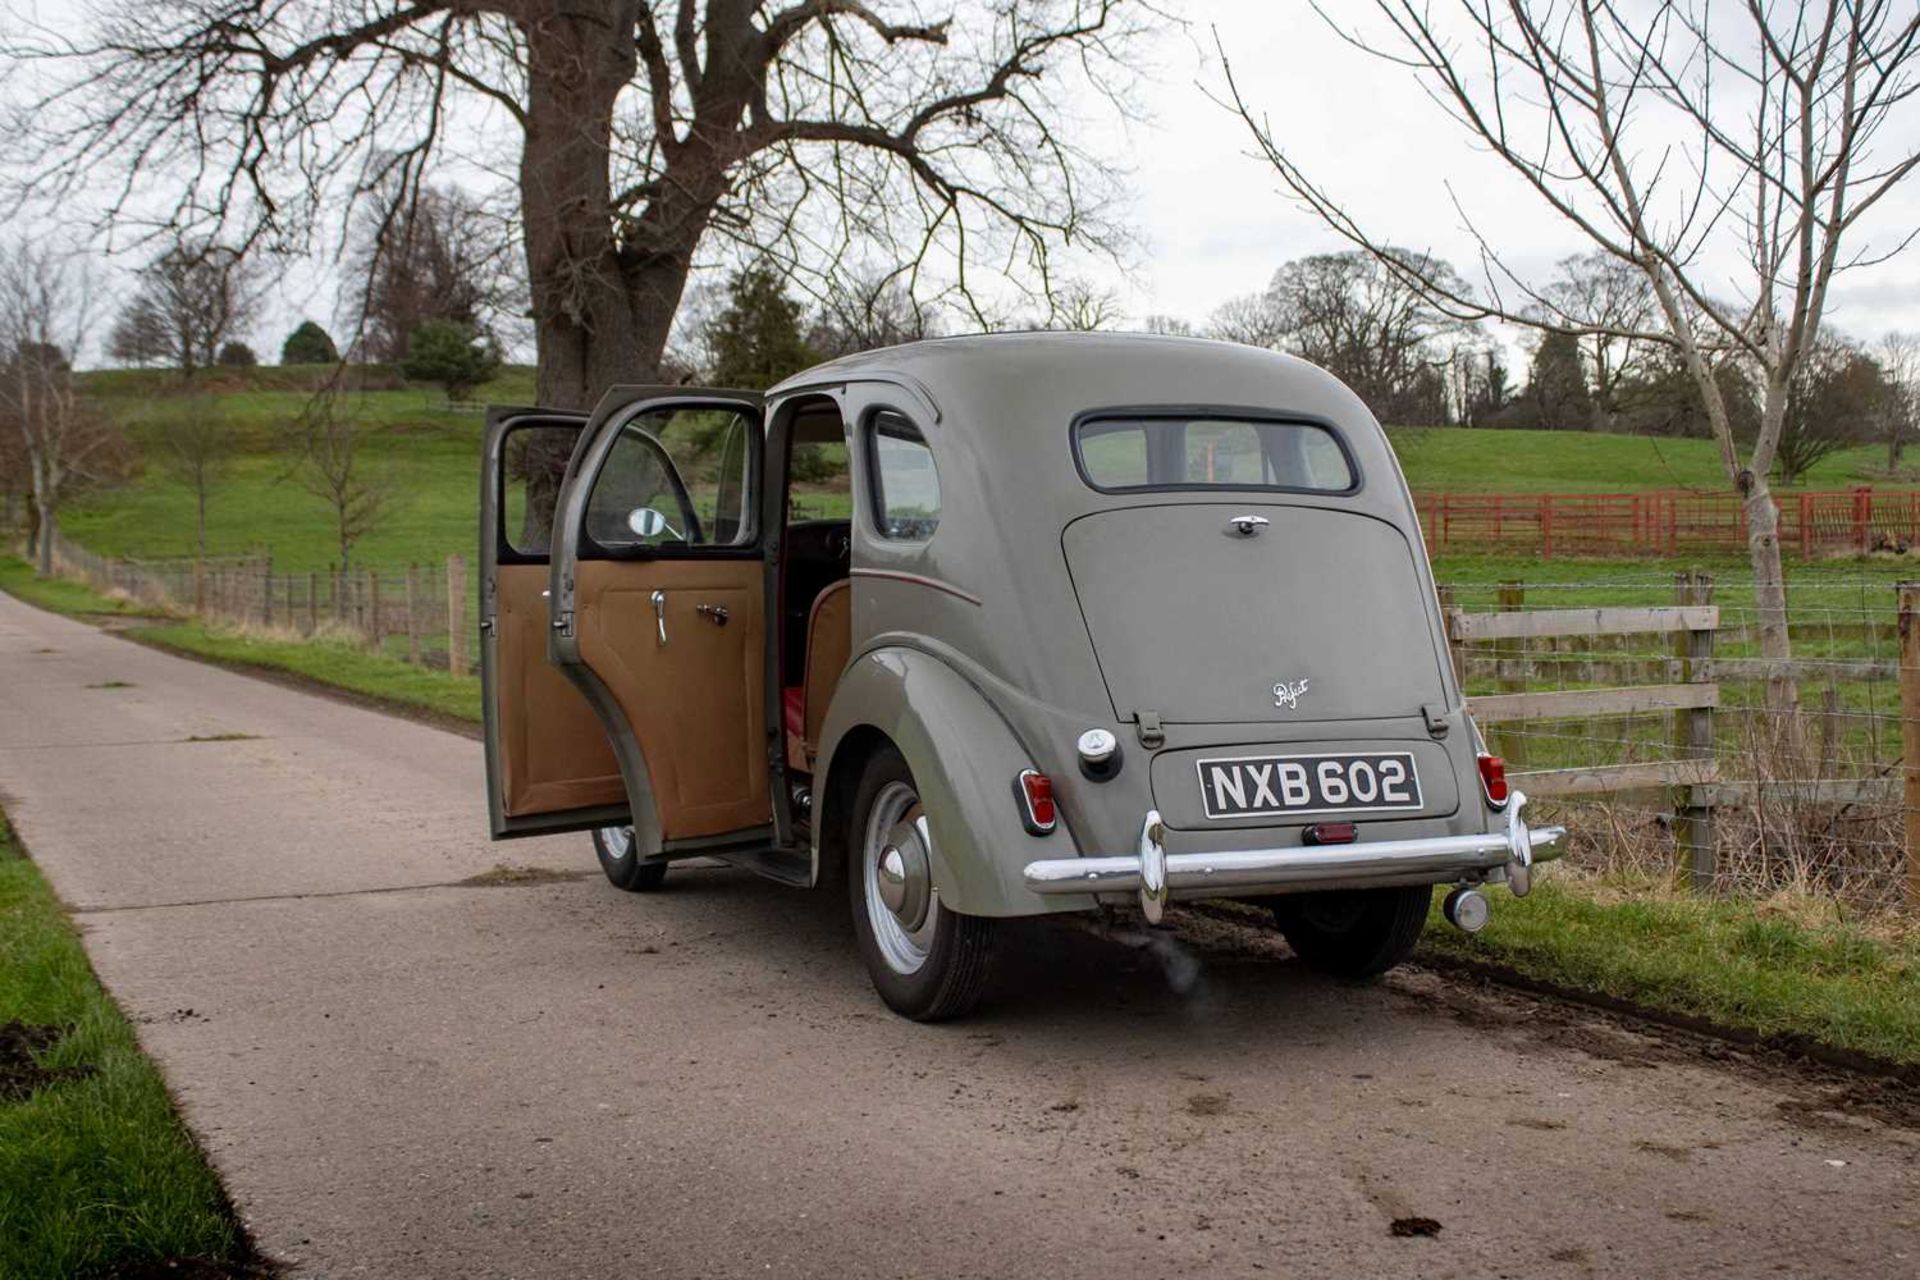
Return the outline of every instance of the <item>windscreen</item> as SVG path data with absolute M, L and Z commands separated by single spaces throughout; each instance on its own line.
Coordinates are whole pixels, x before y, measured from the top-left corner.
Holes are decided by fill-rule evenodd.
M 1357 475 L 1349 455 L 1333 429 L 1314 423 L 1207 417 L 1157 416 L 1089 419 L 1076 424 L 1074 442 L 1083 474 L 1093 487 L 1105 491 L 1224 488 L 1346 493 L 1357 487 Z

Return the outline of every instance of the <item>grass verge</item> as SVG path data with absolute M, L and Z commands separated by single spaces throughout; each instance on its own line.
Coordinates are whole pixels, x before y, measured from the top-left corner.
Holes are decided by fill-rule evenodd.
M 95 615 L 152 616 L 150 612 L 128 600 L 106 596 L 81 583 L 58 577 L 41 577 L 31 565 L 16 557 L 0 555 L 0 589 L 38 607 L 67 615 Z
M 10 1089 L 0 1092 L 0 1276 L 63 1278 L 122 1268 L 188 1258 L 237 1268 L 250 1252 L 213 1173 L 175 1115 L 163 1082 L 138 1048 L 133 1031 L 96 980 L 77 937 L 41 875 L 13 844 L 0 817 L 0 1023 L 45 1028 L 52 1044 L 6 1074 Z M 35 1066 L 53 1073 L 28 1093 Z
M 1904 1067 L 1920 1066 L 1920 934 L 1896 924 L 1871 930 L 1839 918 L 1800 898 L 1788 904 L 1693 897 L 1659 884 L 1578 879 L 1551 868 L 1526 900 L 1492 892 L 1493 917 L 1481 935 L 1466 936 L 1441 922 L 1437 907 L 1421 949 L 1425 955 L 1497 966 L 1531 980 L 1753 1035 L 1787 1045 L 1804 1044 Z
M 371 653 L 352 644 L 324 639 L 284 639 L 226 630 L 199 623 L 182 623 L 144 627 L 131 634 L 143 642 L 231 666 L 277 672 L 356 693 L 374 701 L 472 723 L 481 720 L 480 682 L 476 676 L 459 676 Z
M 369 652 L 353 644 L 324 637 L 305 639 L 239 631 L 193 620 L 158 620 L 123 633 L 144 643 L 224 665 L 286 675 L 307 682 L 344 690 L 399 710 L 420 711 L 466 723 L 480 722 L 480 680 L 473 676 L 457 676 Z M 0 590 L 50 611 L 83 618 L 107 614 L 138 615 L 140 610 L 79 583 L 57 578 L 42 578 L 16 557 L 0 557 Z

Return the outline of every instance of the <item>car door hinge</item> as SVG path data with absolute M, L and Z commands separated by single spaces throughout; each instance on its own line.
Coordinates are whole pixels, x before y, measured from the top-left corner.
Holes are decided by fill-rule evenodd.
M 1421 709 L 1427 730 L 1432 738 L 1443 739 L 1448 735 L 1451 726 L 1443 706 L 1436 704 L 1424 704 Z
M 1150 750 L 1156 750 L 1165 744 L 1165 736 L 1159 712 L 1149 710 L 1136 712 L 1137 736 L 1142 746 Z
M 562 613 L 552 621 L 553 629 L 565 636 L 572 637 L 574 630 L 574 614 L 570 611 Z

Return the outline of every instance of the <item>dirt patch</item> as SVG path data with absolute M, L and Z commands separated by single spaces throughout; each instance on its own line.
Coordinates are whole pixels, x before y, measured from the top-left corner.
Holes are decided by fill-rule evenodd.
M 1817 1044 L 1798 1036 L 1774 1036 L 1638 1006 L 1602 994 L 1564 990 L 1499 966 L 1427 955 L 1387 977 L 1386 985 L 1424 1007 L 1447 1011 L 1471 1025 L 1504 1031 L 1627 1066 L 1650 1068 L 1668 1064 L 1713 1065 L 1786 1097 L 1781 1114 L 1809 1128 L 1841 1124 L 1859 1128 L 1864 1120 L 1920 1132 L 1920 1068 Z M 1185 903 L 1169 914 L 1183 943 L 1206 953 L 1273 960 L 1290 954 L 1276 931 L 1261 925 L 1258 911 L 1241 903 Z
M 209 743 L 257 740 L 259 735 L 241 732 L 223 732 L 214 734 L 200 735 L 192 735 L 182 740 L 183 743 Z
M 489 870 L 454 883 L 466 887 L 493 887 L 531 885 L 576 881 L 587 877 L 592 873 L 584 871 L 568 871 L 545 868 L 499 864 Z
M 132 682 L 117 680 L 112 680 L 85 685 L 86 689 L 93 690 L 107 690 L 131 688 L 136 687 Z
M 1418 1216 L 1397 1218 L 1390 1223 L 1390 1235 L 1397 1238 L 1410 1238 L 1435 1237 L 1442 1231 L 1443 1225 L 1435 1219 Z
M 1222 1093 L 1196 1093 L 1186 1098 L 1185 1109 L 1189 1115 L 1207 1117 L 1225 1114 L 1229 1108 L 1230 1096 Z
M 93 1073 L 92 1066 L 49 1068 L 36 1062 L 36 1055 L 54 1047 L 71 1028 L 28 1024 L 14 1020 L 0 1025 L 0 1102 L 22 1101 L 41 1088 L 59 1082 L 83 1078 Z

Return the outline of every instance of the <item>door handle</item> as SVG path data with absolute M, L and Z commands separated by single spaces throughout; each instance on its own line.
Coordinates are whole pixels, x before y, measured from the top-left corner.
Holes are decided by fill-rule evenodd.
M 658 643 L 661 647 L 667 644 L 667 634 L 665 617 L 666 611 L 666 593 L 662 590 L 657 589 L 652 592 L 650 597 L 655 613 L 658 632 Z
M 725 626 L 730 617 L 729 610 L 723 606 L 702 603 L 696 606 L 696 613 L 707 618 L 718 626 Z

